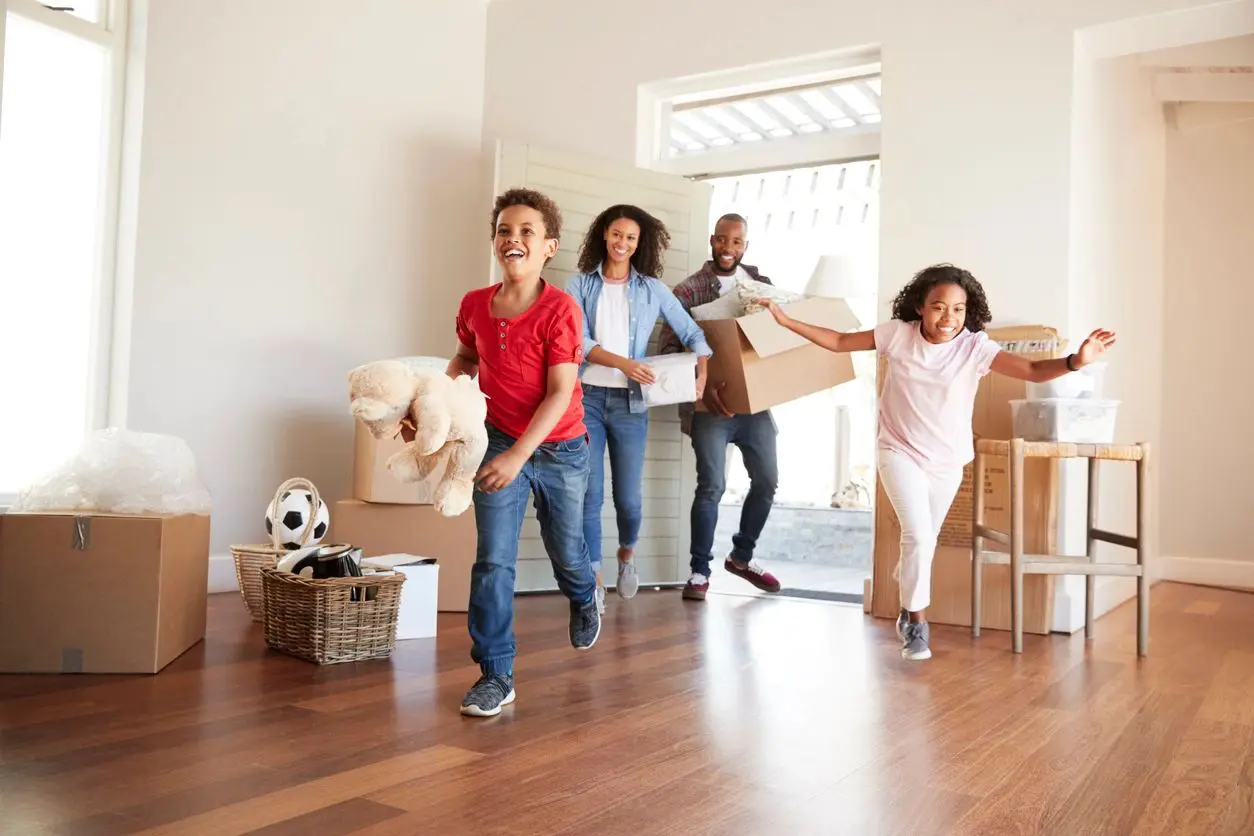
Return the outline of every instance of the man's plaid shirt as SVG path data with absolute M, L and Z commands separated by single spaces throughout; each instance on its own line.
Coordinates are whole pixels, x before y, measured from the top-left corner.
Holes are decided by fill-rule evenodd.
M 680 301 L 685 311 L 689 311 L 693 308 L 716 301 L 720 295 L 720 276 L 714 272 L 712 261 L 707 261 L 701 269 L 675 286 L 672 291 Z M 660 354 L 679 353 L 686 351 L 685 347 L 668 324 L 664 322 L 659 336 L 658 349 Z M 688 435 L 691 431 L 691 424 L 694 408 L 693 404 L 680 404 L 678 408 L 682 431 Z M 766 284 L 771 284 L 770 279 L 760 274 L 756 266 L 740 265 L 751 278 Z

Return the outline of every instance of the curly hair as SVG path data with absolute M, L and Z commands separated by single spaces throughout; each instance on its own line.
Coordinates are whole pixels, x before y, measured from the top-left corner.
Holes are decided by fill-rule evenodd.
M 546 195 L 534 190 L 522 188 L 511 188 L 497 197 L 494 204 L 491 220 L 491 235 L 495 238 L 497 225 L 500 215 L 505 209 L 514 206 L 525 206 L 540 212 L 544 223 L 547 238 L 560 239 L 562 216 L 557 203 Z
M 626 218 L 636 223 L 640 230 L 637 247 L 630 260 L 632 266 L 643 275 L 658 278 L 662 276 L 664 256 L 670 242 L 670 235 L 664 223 L 639 207 L 620 203 L 608 208 L 598 215 L 589 228 L 580 249 L 577 268 L 581 272 L 591 272 L 606 260 L 608 255 L 605 237 L 609 226 L 618 219 Z
M 965 329 L 974 332 L 983 331 L 992 317 L 986 296 L 981 284 L 970 272 L 950 264 L 938 264 L 927 267 L 915 274 L 911 281 L 897 294 L 892 305 L 892 318 L 908 322 L 921 321 L 920 309 L 924 306 L 928 295 L 933 288 L 945 284 L 955 284 L 965 291 L 967 298 Z

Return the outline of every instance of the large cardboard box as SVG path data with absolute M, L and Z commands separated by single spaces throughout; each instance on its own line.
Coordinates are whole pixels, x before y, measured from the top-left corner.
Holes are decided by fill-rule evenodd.
M 154 516 L 51 513 L 6 513 L 0 533 L 0 673 L 157 673 L 205 637 L 210 518 L 202 515 Z
M 932 573 L 931 604 L 926 612 L 930 622 L 970 627 L 971 593 L 971 533 L 973 502 L 973 466 L 967 465 L 959 490 L 940 532 Z M 1025 550 L 1029 553 L 1055 553 L 1056 547 L 1059 466 L 1056 460 L 1028 459 L 1025 468 Z M 872 610 L 874 617 L 895 619 L 899 612 L 899 587 L 893 576 L 899 554 L 900 526 L 881 484 L 876 499 Z M 974 437 L 1005 439 L 1012 437 L 1011 400 L 1025 397 L 1026 383 L 992 373 L 979 384 L 973 415 Z M 989 329 L 989 335 L 1006 350 L 1034 360 L 1062 356 L 1065 346 L 1055 330 L 1041 325 Z M 988 565 L 984 566 L 982 628 L 1001 630 L 1010 629 L 1009 566 Z M 1049 633 L 1052 625 L 1055 583 L 1052 576 L 1030 575 L 1024 578 L 1024 631 L 1037 634 Z M 1009 489 L 1007 463 L 1004 457 L 988 458 L 984 483 L 986 524 L 1001 531 L 1009 531 Z M 986 542 L 986 549 L 1006 550 L 1003 546 Z M 883 382 L 883 365 L 881 361 L 879 381 Z
M 769 312 L 764 311 L 732 319 L 698 320 L 714 353 L 708 365 L 708 385 L 725 383 L 720 395 L 725 405 L 737 414 L 756 413 L 854 379 L 854 367 L 849 353 L 837 354 L 815 345 L 779 325 Z M 858 319 L 843 299 L 809 298 L 781 307 L 797 321 L 841 331 L 853 331 L 859 328 Z M 695 409 L 704 410 L 702 402 Z
M 401 554 L 436 558 L 440 567 L 438 578 L 438 609 L 443 612 L 468 612 L 470 574 L 475 560 L 477 537 L 473 507 L 457 517 L 442 517 L 432 506 L 370 503 L 358 500 L 341 500 L 333 507 L 328 542 L 346 543 L 362 548 L 364 558 Z
M 364 501 L 377 503 L 431 505 L 433 498 L 434 486 L 431 481 L 416 483 L 404 483 L 395 478 L 386 468 L 386 463 L 391 456 L 402 449 L 404 442 L 401 438 L 379 440 L 374 438 L 363 423 L 355 420 L 353 467 L 353 498 Z

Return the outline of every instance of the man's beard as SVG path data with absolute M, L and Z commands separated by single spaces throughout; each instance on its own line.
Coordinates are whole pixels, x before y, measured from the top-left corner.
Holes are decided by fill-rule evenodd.
M 715 272 L 727 275 L 734 274 L 740 266 L 743 257 L 735 257 L 731 266 L 725 270 L 722 267 L 720 260 L 719 254 L 712 249 L 711 252 L 711 257 Z

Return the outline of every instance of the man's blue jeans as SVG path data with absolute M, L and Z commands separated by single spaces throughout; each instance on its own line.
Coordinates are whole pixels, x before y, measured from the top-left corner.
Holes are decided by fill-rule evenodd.
M 768 411 L 725 418 L 702 412 L 693 413 L 691 440 L 696 459 L 697 485 L 691 512 L 691 570 L 709 578 L 713 541 L 718 520 L 719 504 L 725 490 L 726 451 L 728 444 L 735 444 L 740 451 L 750 480 L 750 489 L 742 508 L 739 530 L 733 538 L 732 559 L 745 564 L 752 559 L 755 546 L 770 513 L 778 480 L 775 424 Z
M 468 622 L 472 645 L 471 656 L 486 674 L 511 674 L 517 649 L 513 625 L 515 581 L 519 542 L 528 496 L 533 495 L 542 537 L 560 590 L 571 602 L 581 606 L 594 601 L 595 581 L 583 542 L 582 513 L 588 473 L 588 445 L 585 436 L 576 439 L 542 444 L 529 459 L 511 484 L 493 493 L 474 491 L 477 538 L 477 558 L 472 570 Z M 488 425 L 489 444 L 483 463 L 508 450 L 516 440 Z
M 604 501 L 604 472 L 605 450 L 608 445 L 610 459 L 612 495 L 616 513 L 619 546 L 632 548 L 637 544 L 642 518 L 642 483 L 648 425 L 648 412 L 634 413 L 630 411 L 628 389 L 584 385 L 585 422 L 589 437 L 589 465 L 588 486 L 583 509 L 583 531 L 593 571 L 600 571 L 602 559 L 602 531 L 601 514 Z

